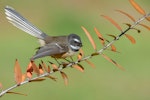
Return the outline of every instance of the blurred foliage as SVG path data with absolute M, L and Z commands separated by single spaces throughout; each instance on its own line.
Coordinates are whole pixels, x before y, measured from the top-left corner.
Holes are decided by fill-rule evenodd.
M 89 42 L 85 34 L 81 28 L 81 26 L 85 26 L 92 35 L 97 43 L 99 48 L 102 47 L 97 38 L 94 32 L 93 28 L 97 27 L 105 37 L 108 37 L 104 34 L 117 34 L 120 32 L 107 21 L 100 17 L 101 13 L 107 15 L 111 17 L 115 20 L 124 28 L 127 27 L 121 23 L 127 22 L 125 23 L 131 22 L 130 20 L 114 11 L 116 9 L 120 9 L 129 13 L 137 18 L 141 17 L 129 3 L 128 0 L 65 0 L 27 0 L 23 1 L 19 0 L 0 0 L 0 45 L 1 49 L 0 56 L 0 80 L 3 84 L 4 88 L 6 88 L 14 84 L 14 74 L 13 70 L 15 59 L 18 58 L 21 65 L 23 71 L 24 71 L 29 61 L 29 59 L 35 52 L 35 48 L 39 46 L 36 39 L 25 33 L 16 28 L 6 21 L 4 11 L 4 7 L 7 5 L 11 6 L 14 8 L 35 25 L 41 29 L 45 32 L 50 35 L 63 35 L 73 33 L 79 34 L 83 41 L 83 49 L 87 55 L 93 52 L 92 47 Z M 126 71 L 124 72 L 118 69 L 112 64 L 101 57 L 97 57 L 90 60 L 96 65 L 96 68 L 92 69 L 89 65 L 82 63 L 85 68 L 84 74 L 72 69 L 65 69 L 65 71 L 69 77 L 69 85 L 65 86 L 59 74 L 56 73 L 54 76 L 58 77 L 58 81 L 56 82 L 49 80 L 39 83 L 32 83 L 18 88 L 13 91 L 15 91 L 24 93 L 28 95 L 27 97 L 16 95 L 10 95 L 8 94 L 1 99 L 6 100 L 20 100 L 18 99 L 25 100 L 30 99 L 39 100 L 43 99 L 68 100 L 111 100 L 150 100 L 150 80 L 149 76 L 150 64 L 150 59 L 149 54 L 150 48 L 149 44 L 150 32 L 142 27 L 138 27 L 142 32 L 141 34 L 137 34 L 134 30 L 129 32 L 137 41 L 136 45 L 132 45 L 127 39 L 123 37 L 115 43 L 117 50 L 122 53 L 114 53 L 106 51 L 107 55 L 114 59 L 123 66 L 125 67 Z M 150 0 L 137 0 L 135 1 L 143 7 L 147 11 L 148 11 Z M 49 58 L 44 58 L 44 60 L 52 60 Z M 148 22 L 147 25 L 150 25 Z

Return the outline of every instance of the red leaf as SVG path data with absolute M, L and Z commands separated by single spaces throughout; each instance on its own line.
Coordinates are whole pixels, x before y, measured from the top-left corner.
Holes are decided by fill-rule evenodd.
M 120 69 L 124 71 L 125 69 L 120 65 L 113 60 L 107 56 L 103 54 L 101 54 L 104 58 L 115 65 Z
M 95 65 L 91 62 L 89 60 L 85 60 L 91 67 L 95 68 Z
M 79 64 L 75 64 L 77 65 L 72 65 L 74 69 L 75 68 L 80 71 L 83 72 L 84 72 L 84 68 Z
M 19 84 L 22 82 L 22 75 L 21 68 L 17 59 L 16 60 L 14 69 L 15 77 L 16 84 L 20 85 Z
M 105 41 L 102 35 L 98 30 L 97 28 L 94 28 L 95 31 L 102 44 L 103 45 L 105 45 Z
M 130 40 L 132 44 L 135 44 L 136 43 L 135 39 L 131 36 L 127 34 L 124 35 Z
M 64 72 L 60 71 L 61 75 L 64 80 L 65 85 L 68 85 L 68 77 L 67 76 Z
M 146 14 L 144 10 L 133 0 L 129 0 L 131 4 L 140 14 L 145 15 Z
M 81 27 L 86 34 L 89 40 L 92 45 L 94 50 L 96 50 L 96 45 L 92 37 L 88 31 L 82 26 L 83 27 Z
M 122 29 L 119 25 L 118 23 L 117 23 L 111 18 L 107 16 L 103 15 L 100 15 L 112 23 L 118 30 L 122 31 Z
M 132 16 L 125 12 L 120 10 L 115 10 L 125 15 L 129 18 L 134 22 L 136 21 Z

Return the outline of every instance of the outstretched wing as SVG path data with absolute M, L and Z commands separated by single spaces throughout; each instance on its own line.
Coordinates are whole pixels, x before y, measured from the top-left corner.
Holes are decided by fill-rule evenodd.
M 62 44 L 54 43 L 50 43 L 52 44 L 46 44 L 45 46 L 41 47 L 40 48 L 36 53 L 31 59 L 32 60 L 33 60 L 43 57 L 47 56 L 51 56 L 59 54 L 62 54 L 68 51 L 68 47 Z

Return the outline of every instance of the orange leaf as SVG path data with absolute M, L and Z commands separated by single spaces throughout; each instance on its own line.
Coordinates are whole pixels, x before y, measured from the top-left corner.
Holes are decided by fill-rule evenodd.
M 77 65 L 72 65 L 74 69 L 75 68 L 80 71 L 83 72 L 84 72 L 84 68 L 79 64 L 75 64 Z
M 135 44 L 136 43 L 135 39 L 131 36 L 127 34 L 124 35 L 130 40 L 132 44 Z
M 32 77 L 32 73 L 31 72 L 27 72 L 26 75 L 30 80 Z
M 47 77 L 55 81 L 56 81 L 57 78 L 53 77 L 49 75 L 47 76 L 45 77 Z
M 51 71 L 50 66 L 48 66 L 48 73 L 52 72 Z
M 22 77 L 22 83 L 26 78 L 26 74 L 23 74 Z
M 33 72 L 32 63 L 30 62 L 27 67 L 26 73 L 27 72 L 33 73 L 31 72 Z
M 131 4 L 140 14 L 145 15 L 146 14 L 144 10 L 133 0 L 129 0 Z
M 43 66 L 45 71 L 48 72 L 48 69 L 45 63 L 41 60 Z
M 30 80 L 28 81 L 30 82 L 40 82 L 46 80 L 42 78 L 36 78 L 38 79 Z
M 82 54 L 80 52 L 77 57 L 77 58 L 79 62 L 82 58 Z
M 15 76 L 15 80 L 18 85 L 22 82 L 22 74 L 20 66 L 18 60 L 16 59 L 14 70 Z
M 91 67 L 95 68 L 95 65 L 91 62 L 89 60 L 85 60 Z
M 111 45 L 111 51 L 117 52 L 115 51 L 117 51 L 115 46 L 113 45 Z
M 64 72 L 60 71 L 61 75 L 64 80 L 65 85 L 68 85 L 68 77 L 67 76 Z
M 5 93 L 14 94 L 20 95 L 27 96 L 27 94 L 23 94 L 21 93 L 8 91 L 8 92 Z
M 107 56 L 103 54 L 101 55 L 107 60 L 115 65 L 120 69 L 124 71 L 125 69 L 120 65 L 113 60 Z
M 39 69 L 33 61 L 31 61 L 33 70 L 37 75 L 40 75 L 40 73 Z
M 39 70 L 40 74 L 43 74 L 44 72 L 42 67 L 40 63 L 39 66 Z
M 149 30 L 150 30 L 150 27 L 146 25 L 142 24 L 138 24 L 140 25 Z
M 146 20 L 150 21 L 150 17 L 146 17 Z
M 122 31 L 122 29 L 119 25 L 118 23 L 117 23 L 111 18 L 107 16 L 103 15 L 100 15 L 112 23 L 118 30 Z
M 136 21 L 132 16 L 125 12 L 120 10 L 115 10 L 125 15 L 129 18 L 134 22 Z
M 49 62 L 52 66 L 54 70 L 54 71 L 58 71 L 58 66 L 51 62 Z
M 96 45 L 92 37 L 88 31 L 82 26 L 81 28 L 83 29 L 87 36 L 92 45 L 95 51 L 96 49 Z
M 95 31 L 102 44 L 103 45 L 105 45 L 105 43 L 104 39 L 102 35 L 98 30 L 97 28 L 94 28 Z
M 4 88 L 3 87 L 1 82 L 0 85 L 0 89 Z

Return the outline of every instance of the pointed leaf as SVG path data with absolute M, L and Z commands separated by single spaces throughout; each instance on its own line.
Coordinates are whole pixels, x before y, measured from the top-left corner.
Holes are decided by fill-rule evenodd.
M 123 23 L 129 27 L 133 26 L 132 25 L 128 23 Z
M 97 35 L 100 40 L 100 41 L 104 47 L 105 44 L 105 41 L 101 33 L 99 32 L 97 28 L 94 28 L 94 32 L 95 31 Z
M 30 80 L 28 81 L 30 82 L 40 82 L 46 80 L 42 78 L 36 78 L 38 79 Z
M 80 61 L 84 55 L 84 53 L 82 49 L 81 50 L 80 48 L 79 53 L 77 57 L 78 61 Z
M 115 40 L 116 38 L 116 36 L 111 34 L 106 34 L 109 36 L 114 38 Z
M 112 43 L 111 47 L 111 51 L 117 52 L 116 48 Z
M 120 10 L 115 10 L 125 15 L 129 18 L 134 22 L 136 21 L 132 16 L 125 12 Z
M 40 73 L 39 69 L 33 61 L 30 63 L 32 63 L 32 67 L 34 72 L 38 75 L 40 75 Z
M 26 77 L 30 79 L 32 78 L 32 71 L 33 73 L 32 63 L 30 62 L 27 67 L 26 73 Z
M 78 70 L 82 72 L 84 72 L 84 68 L 79 64 L 74 64 L 76 65 L 72 65 L 72 67 L 77 69 Z
M 27 78 L 31 79 L 32 77 L 32 73 L 31 72 L 27 72 L 26 74 Z
M 28 95 L 26 94 L 15 92 L 14 92 L 9 91 L 5 93 L 12 94 L 14 94 L 26 96 Z
M 20 85 L 19 84 L 22 82 L 22 75 L 21 68 L 17 59 L 16 60 L 14 69 L 15 77 L 16 84 Z
M 92 45 L 94 50 L 96 50 L 96 45 L 92 37 L 88 31 L 87 32 L 86 28 L 84 28 L 83 26 L 81 27 L 86 34 L 89 40 Z
M 144 10 L 133 0 L 129 0 L 131 4 L 140 14 L 145 15 L 146 14 Z
M 43 66 L 45 71 L 48 72 L 48 69 L 45 63 L 44 63 L 41 59 L 42 65 Z
M 26 78 L 26 74 L 23 74 L 22 77 L 22 83 Z
M 82 54 L 80 52 L 77 57 L 77 58 L 79 62 L 82 58 Z
M 89 60 L 85 60 L 91 67 L 95 68 L 95 65 L 91 62 Z
M 39 70 L 40 74 L 43 74 L 44 72 L 42 67 L 40 63 L 39 66 Z
M 47 77 L 53 80 L 54 81 L 58 81 L 55 79 L 58 79 L 49 75 L 47 76 L 45 77 Z
M 67 76 L 64 72 L 60 71 L 61 75 L 64 80 L 65 85 L 68 85 L 68 77 Z
M 27 72 L 33 73 L 31 72 L 33 72 L 32 63 L 30 62 L 27 67 L 26 73 Z
M 140 25 L 149 30 L 150 30 L 150 27 L 146 25 L 142 24 L 138 24 Z
M 131 36 L 127 34 L 124 35 L 130 40 L 132 44 L 135 44 L 136 42 L 136 40 Z
M 107 16 L 103 15 L 100 15 L 103 17 L 113 24 L 118 30 L 122 31 L 122 29 L 119 25 L 118 23 L 117 23 L 111 18 Z
M 1 81 L 0 84 L 0 89 L 4 88 L 3 87 Z
M 51 71 L 50 66 L 48 66 L 48 73 L 52 72 Z
M 124 71 L 125 69 L 120 65 L 113 60 L 107 56 L 103 54 L 101 55 L 107 60 L 115 65 L 120 69 Z
M 53 71 L 58 71 L 58 66 L 51 62 L 49 62 L 53 68 Z

